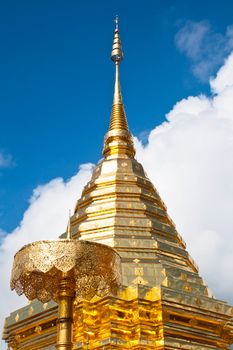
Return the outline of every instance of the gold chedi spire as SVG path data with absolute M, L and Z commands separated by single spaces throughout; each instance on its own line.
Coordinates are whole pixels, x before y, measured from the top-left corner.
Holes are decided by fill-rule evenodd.
M 110 125 L 109 130 L 105 138 L 105 142 L 104 149 L 103 153 L 105 158 L 110 157 L 108 156 L 114 157 L 118 156 L 129 157 L 133 157 L 135 153 L 131 134 L 129 133 L 128 126 L 123 103 L 120 85 L 119 74 L 119 67 L 120 63 L 123 59 L 123 54 L 120 37 L 118 25 L 118 16 L 116 16 L 116 24 L 111 55 L 111 59 L 115 64 L 115 82 L 113 103 L 112 107 Z
M 118 26 L 118 16 L 116 16 L 116 26 L 114 36 L 112 49 L 111 56 L 112 61 L 115 62 L 116 68 L 115 86 L 114 90 L 114 94 L 113 105 L 117 105 L 121 104 L 122 106 L 122 99 L 120 86 L 119 75 L 119 65 L 120 63 L 123 59 L 123 53 L 121 43 Z M 127 125 L 126 118 L 124 118 L 125 124 L 124 122 L 122 126 L 127 130 Z
M 93 170 L 92 177 L 86 185 L 70 219 L 67 232 L 74 242 L 87 241 L 105 244 L 115 249 L 121 257 L 122 283 L 117 296 L 109 296 L 102 298 L 94 298 L 90 301 L 75 302 L 73 316 L 73 340 L 75 349 L 108 349 L 121 350 L 126 349 L 139 350 L 228 350 L 233 342 L 233 307 L 214 298 L 199 274 L 197 266 L 190 256 L 182 239 L 169 216 L 165 205 L 159 194 L 147 176 L 142 166 L 134 157 L 133 141 L 127 125 L 119 82 L 119 67 L 123 57 L 118 27 L 117 18 L 111 57 L 116 67 L 116 79 L 110 126 L 105 138 L 104 155 Z M 6 319 L 3 337 L 13 349 L 24 350 L 35 350 L 49 348 L 55 346 L 57 311 L 57 304 L 44 304 L 33 301 L 30 305 L 14 312 Z M 93 258 L 95 262 L 93 266 L 93 277 L 97 268 L 103 269 L 102 262 Z M 90 270 L 88 261 L 83 264 Z M 107 262 L 103 255 L 103 263 Z M 65 233 L 62 238 L 66 238 Z

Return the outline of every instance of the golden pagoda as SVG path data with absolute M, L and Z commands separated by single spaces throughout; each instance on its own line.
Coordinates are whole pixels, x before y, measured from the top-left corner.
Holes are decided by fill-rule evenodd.
M 93 171 L 92 178 L 84 188 L 71 219 L 71 233 L 73 238 L 101 243 L 111 246 L 121 255 L 123 281 L 117 296 L 96 297 L 89 301 L 76 302 L 74 308 L 73 349 L 144 349 L 171 350 L 178 349 L 193 350 L 230 349 L 230 345 L 233 341 L 233 308 L 223 301 L 214 298 L 198 272 L 197 266 L 186 250 L 186 246 L 169 216 L 165 205 L 155 188 L 145 173 L 143 167 L 135 158 L 135 151 L 132 138 L 128 128 L 121 92 L 119 78 L 119 68 L 123 55 L 118 26 L 118 19 L 116 23 L 111 57 L 115 65 L 116 76 L 110 126 L 104 140 L 103 157 Z M 55 350 L 56 334 L 57 305 L 53 302 L 43 304 L 38 301 L 34 301 L 25 307 L 15 311 L 6 319 L 3 336 L 10 349 L 37 350 Z

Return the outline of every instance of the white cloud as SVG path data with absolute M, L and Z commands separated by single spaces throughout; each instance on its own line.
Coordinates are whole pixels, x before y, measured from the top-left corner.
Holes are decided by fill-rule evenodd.
M 216 78 L 211 80 L 211 87 L 215 94 L 211 98 L 204 95 L 198 96 L 191 96 L 178 102 L 165 118 L 168 120 L 150 132 L 147 145 L 145 147 L 136 139 L 137 156 L 144 166 L 168 207 L 168 211 L 188 245 L 188 249 L 200 267 L 201 273 L 205 278 L 217 297 L 229 300 L 233 303 L 233 281 L 231 272 L 233 268 L 233 236 L 232 232 L 233 222 L 232 208 L 233 204 L 233 164 L 232 160 L 233 148 L 233 53 L 219 71 Z M 35 189 L 28 208 L 19 226 L 3 240 L 0 249 L 0 269 L 2 273 L 1 279 L 0 298 L 1 321 L 12 310 L 24 305 L 25 301 L 9 290 L 9 279 L 13 256 L 22 245 L 36 240 L 56 238 L 66 228 L 68 213 L 68 208 L 73 208 L 83 186 L 88 180 L 91 170 L 91 165 L 81 166 L 80 172 L 66 182 L 60 178 L 55 179 L 46 184 Z
M 177 225 L 179 231 L 187 243 L 189 251 L 200 267 L 200 271 L 217 297 L 233 302 L 233 281 L 232 277 L 233 263 L 233 217 L 232 212 L 233 200 L 233 76 L 233 52 L 218 73 L 216 79 L 211 80 L 211 86 L 215 93 L 212 97 L 203 96 L 189 97 L 178 102 L 166 117 L 168 121 L 151 131 L 146 147 L 137 140 L 138 158 L 143 164 L 149 176 L 153 181 L 168 207 L 169 212 L 172 218 Z
M 219 70 L 215 79 L 211 79 L 210 83 L 212 91 L 217 94 L 224 92 L 224 90 L 227 90 L 228 88 L 232 88 L 233 84 L 233 54 L 231 54 L 227 59 L 224 65 Z
M 178 31 L 175 37 L 175 43 L 178 49 L 190 59 L 193 73 L 199 80 L 204 82 L 209 80 L 209 78 L 223 62 L 225 57 L 230 53 L 233 48 L 233 24 L 227 27 L 225 34 L 215 32 L 211 26 L 210 22 L 206 21 L 195 22 L 193 21 L 187 21 L 183 27 Z
M 67 181 L 65 181 L 61 178 L 56 178 L 44 185 L 37 187 L 33 192 L 28 209 L 26 211 L 21 222 L 17 228 L 3 239 L 0 248 L 0 265 L 1 277 L 0 300 L 0 311 L 1 309 L 0 326 L 2 330 L 4 318 L 12 311 L 20 307 L 24 306 L 26 302 L 24 296 L 20 297 L 14 292 L 10 291 L 9 283 L 10 275 L 14 254 L 24 245 L 34 241 L 46 239 L 56 239 L 59 235 L 65 231 L 68 220 L 68 209 L 74 209 L 76 201 L 79 197 L 83 187 L 90 177 L 92 166 L 91 164 L 86 164 L 81 166 L 79 172 Z
M 6 152 L 0 152 L 0 168 L 7 168 L 12 166 L 13 164 L 12 156 L 9 154 L 4 153 Z

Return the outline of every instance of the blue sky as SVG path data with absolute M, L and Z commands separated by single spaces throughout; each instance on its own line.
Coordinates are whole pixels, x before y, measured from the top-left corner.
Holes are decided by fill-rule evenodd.
M 200 53 L 191 52 L 177 36 L 183 28 L 191 23 L 202 23 L 202 29 L 208 31 L 210 45 L 203 58 L 210 56 L 214 49 L 211 45 L 211 37 L 213 42 L 226 33 L 226 28 L 232 24 L 233 4 L 231 0 L 213 1 L 158 1 L 154 0 L 114 1 L 109 0 L 95 1 L 61 1 L 1 1 L 0 6 L 0 152 L 4 162 L 0 160 L 0 228 L 9 232 L 19 223 L 26 208 L 33 189 L 40 184 L 45 183 L 57 176 L 68 178 L 77 171 L 79 164 L 87 162 L 97 162 L 101 155 L 103 137 L 108 127 L 113 89 L 114 68 L 109 58 L 114 28 L 113 17 L 118 14 L 125 58 L 121 68 L 121 82 L 126 110 L 130 128 L 134 135 L 142 136 L 162 122 L 165 115 L 177 101 L 187 96 L 202 93 L 209 93 L 208 76 L 203 80 L 192 70 L 200 59 Z M 222 63 L 220 58 L 209 69 L 208 74 L 214 74 Z

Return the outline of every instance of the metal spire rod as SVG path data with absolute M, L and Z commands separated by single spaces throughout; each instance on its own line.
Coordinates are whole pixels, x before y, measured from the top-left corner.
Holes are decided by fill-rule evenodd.
M 71 210 L 69 210 L 69 219 L 67 229 L 67 239 L 71 239 Z
M 114 91 L 114 95 L 113 104 L 122 104 L 122 99 L 120 86 L 119 77 L 119 64 L 123 59 L 123 54 L 120 37 L 119 33 L 119 29 L 118 22 L 119 24 L 118 16 L 116 16 L 115 21 L 116 25 L 115 30 L 113 43 L 111 55 L 111 59 L 115 62 L 116 69 L 115 86 Z
M 135 154 L 135 152 L 131 135 L 129 131 L 122 98 L 119 75 L 119 66 L 124 57 L 120 38 L 119 29 L 119 23 L 118 16 L 116 16 L 115 21 L 115 27 L 114 36 L 111 54 L 111 58 L 115 65 L 115 79 L 114 94 L 111 115 L 109 130 L 107 134 L 106 134 L 104 147 L 103 154 L 105 158 L 109 156 L 112 157 L 133 157 Z

